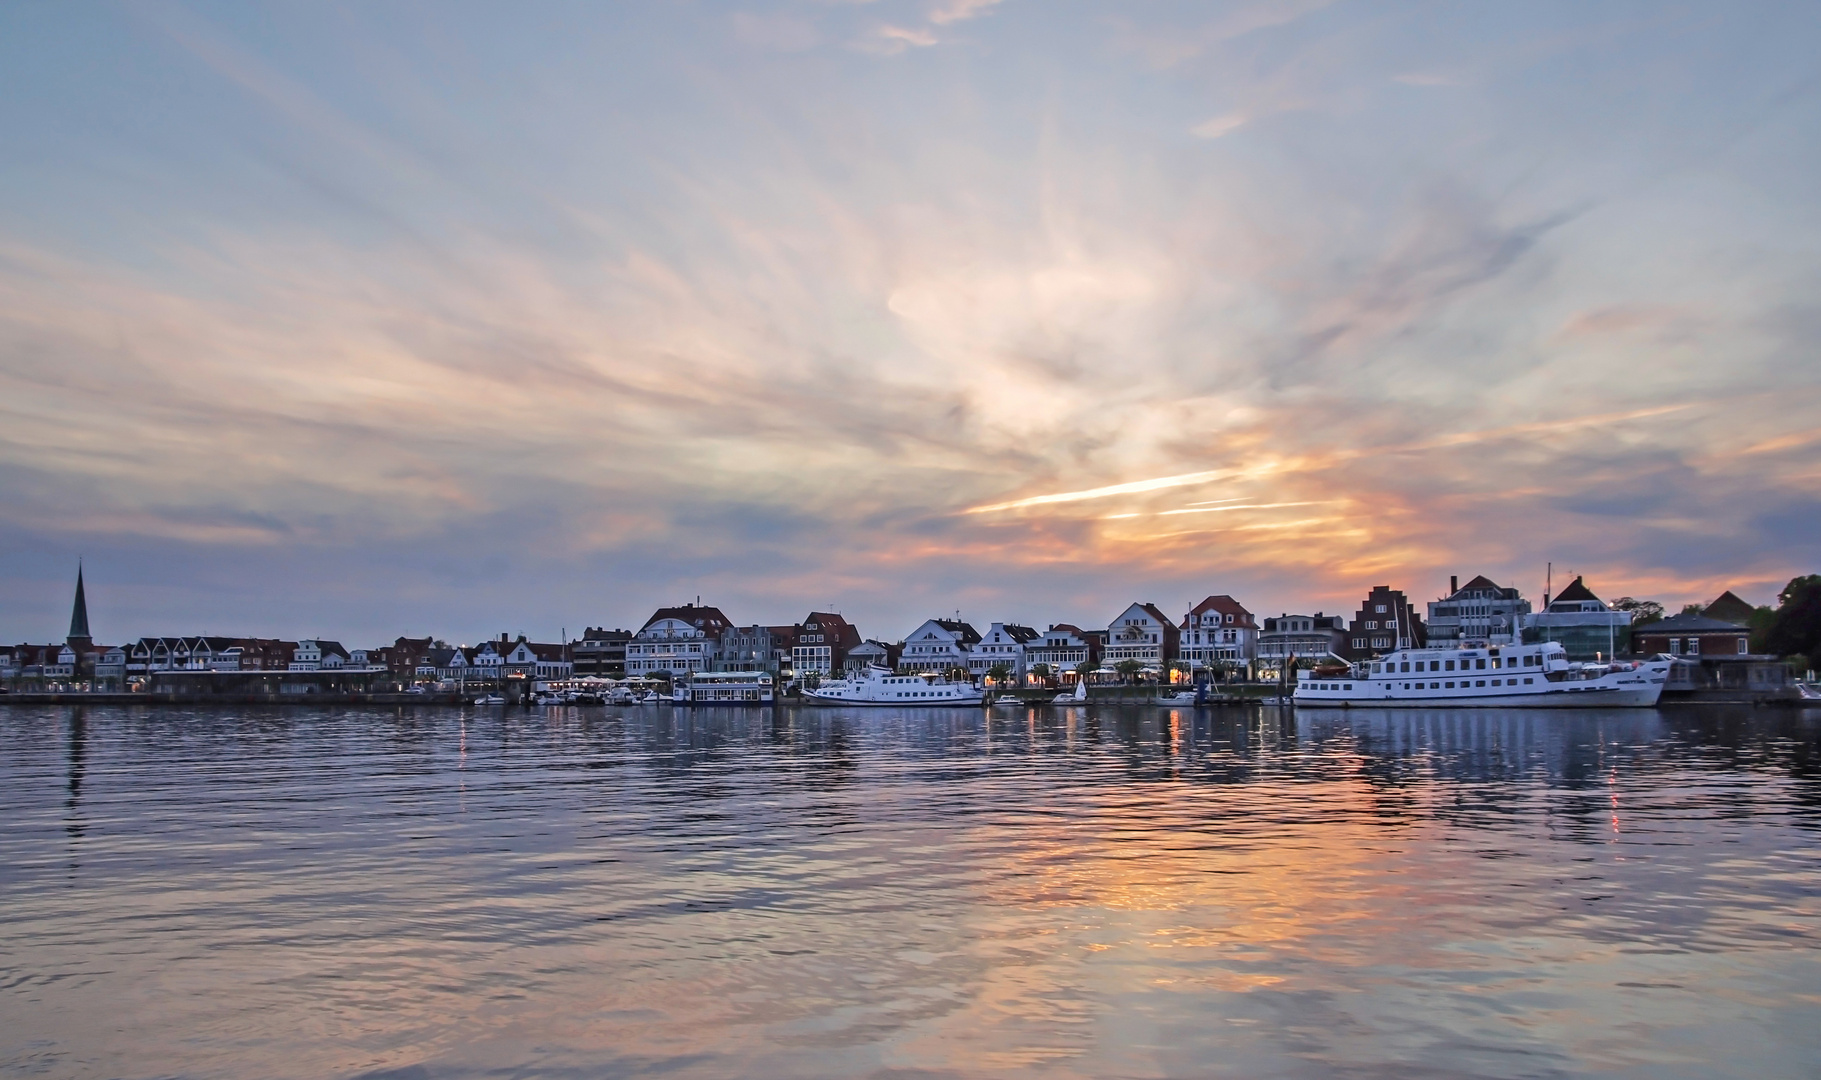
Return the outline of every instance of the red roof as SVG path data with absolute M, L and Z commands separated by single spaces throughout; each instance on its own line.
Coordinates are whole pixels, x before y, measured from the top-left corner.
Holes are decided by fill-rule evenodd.
M 1182 623 L 1182 628 L 1188 628 L 1204 613 L 1214 611 L 1224 616 L 1230 614 L 1235 617 L 1231 625 L 1250 627 L 1255 625 L 1253 615 L 1237 601 L 1229 595 L 1222 594 L 1208 597 L 1194 607 Z

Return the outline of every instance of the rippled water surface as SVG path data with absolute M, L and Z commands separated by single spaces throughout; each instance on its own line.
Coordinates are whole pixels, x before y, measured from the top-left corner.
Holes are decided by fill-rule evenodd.
M 832 1076 L 1371 1077 L 1467 1076 L 1812 1077 L 1821 1074 L 1821 714 L 1771 710 L 1559 714 L 1056 709 L 989 717 L 979 711 L 689 710 L 0 710 L 0 1075 L 108 1077 Z

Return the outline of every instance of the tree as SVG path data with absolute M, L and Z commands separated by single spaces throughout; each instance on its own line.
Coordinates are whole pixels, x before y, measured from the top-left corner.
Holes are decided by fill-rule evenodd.
M 1084 679 L 1092 673 L 1099 670 L 1101 665 L 1098 661 L 1090 659 L 1082 662 L 1076 666 L 1075 670 L 1078 676 Z
M 1821 668 L 1821 575 L 1810 575 L 1792 580 L 1779 595 L 1780 604 L 1770 625 L 1762 635 L 1762 648 L 1767 652 L 1781 656 L 1804 656 L 1811 668 Z
M 1704 609 L 1704 605 L 1697 603 L 1685 604 L 1679 614 L 1685 616 L 1702 616 Z
M 1012 676 L 1012 669 L 1009 664 L 1002 662 L 992 665 L 987 674 L 996 687 L 1003 685 Z
M 1662 603 L 1650 600 L 1641 600 L 1630 597 L 1622 597 L 1612 603 L 1613 610 L 1631 612 L 1634 616 L 1632 625 L 1634 628 L 1663 620 L 1665 613 Z
M 971 674 L 967 668 L 956 664 L 945 670 L 943 675 L 952 682 L 971 682 Z
M 1135 660 L 1123 660 L 1113 666 L 1124 682 L 1129 683 L 1143 668 L 1143 664 Z
M 1048 683 L 1053 673 L 1051 665 L 1044 663 L 1037 663 L 1029 669 L 1031 675 L 1035 676 L 1042 682 L 1046 684 Z

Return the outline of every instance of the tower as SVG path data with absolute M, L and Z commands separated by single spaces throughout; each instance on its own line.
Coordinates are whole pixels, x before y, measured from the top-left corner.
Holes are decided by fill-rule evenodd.
M 72 648 L 80 652 L 87 649 L 92 643 L 87 610 L 82 570 L 79 562 L 79 568 L 72 614 L 67 643 Z

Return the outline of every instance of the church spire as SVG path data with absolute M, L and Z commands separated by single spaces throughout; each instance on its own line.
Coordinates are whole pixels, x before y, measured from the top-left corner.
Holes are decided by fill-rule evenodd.
M 92 644 L 92 639 L 90 633 L 82 570 L 80 561 L 70 628 L 67 643 L 72 646 Z

